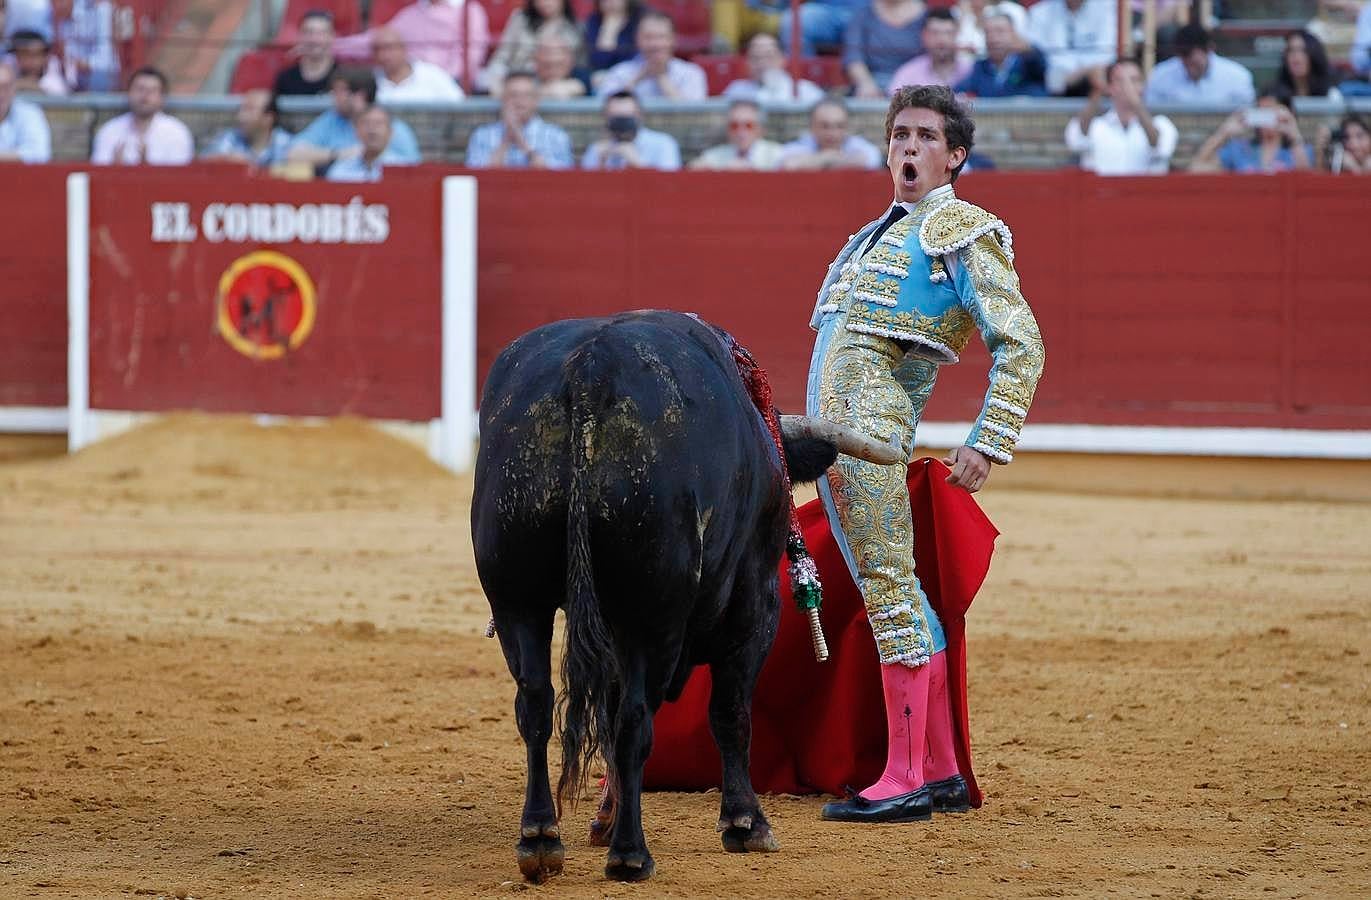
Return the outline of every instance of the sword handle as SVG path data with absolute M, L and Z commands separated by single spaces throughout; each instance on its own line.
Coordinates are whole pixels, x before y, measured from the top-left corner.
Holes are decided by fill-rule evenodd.
M 829 658 L 829 652 L 819 615 L 819 610 L 810 608 L 805 611 L 809 622 L 812 645 L 816 661 L 823 662 Z

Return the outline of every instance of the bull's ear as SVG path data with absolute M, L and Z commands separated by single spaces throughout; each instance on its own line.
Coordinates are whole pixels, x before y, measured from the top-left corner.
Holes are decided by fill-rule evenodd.
M 784 451 L 790 478 L 793 484 L 809 483 L 817 480 L 835 461 L 838 455 L 837 445 L 827 439 L 806 436 L 794 437 L 783 437 Z

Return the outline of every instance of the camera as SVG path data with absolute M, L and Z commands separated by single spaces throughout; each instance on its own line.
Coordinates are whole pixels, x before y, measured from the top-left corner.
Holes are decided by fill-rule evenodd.
M 1255 107 L 1245 111 L 1244 120 L 1249 127 L 1270 129 L 1276 127 L 1278 118 L 1276 109 Z

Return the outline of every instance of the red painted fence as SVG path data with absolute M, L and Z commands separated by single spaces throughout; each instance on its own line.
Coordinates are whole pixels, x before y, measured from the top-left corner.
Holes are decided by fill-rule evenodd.
M 1371 261 L 1365 250 L 1371 181 L 1310 176 L 1102 179 L 1077 173 L 971 175 L 958 192 L 1003 216 L 1013 230 L 1023 289 L 1040 320 L 1049 356 L 1032 422 L 1191 426 L 1249 426 L 1338 429 L 1371 429 L 1371 346 L 1362 323 L 1371 302 Z M 770 370 L 782 405 L 799 408 L 812 338 L 806 322 L 827 263 L 848 233 L 880 212 L 890 190 L 881 176 L 868 174 L 588 173 L 496 172 L 479 175 L 478 373 L 515 335 L 552 319 L 648 307 L 692 310 L 734 332 Z M 65 169 L 2 167 L 0 191 L 19 214 L 0 217 L 0 322 L 0 406 L 59 406 L 65 404 Z M 283 184 L 217 170 L 119 173 L 117 197 L 100 209 L 129 217 L 132 231 L 147 232 L 150 201 L 231 201 L 251 190 L 300 204 L 321 192 L 352 196 L 345 187 Z M 405 261 L 371 275 L 413 281 L 413 288 L 373 291 L 363 306 L 405 325 L 375 330 L 371 338 L 403 354 L 424 340 L 438 308 L 436 236 L 408 229 L 401 211 L 392 215 L 393 238 L 406 246 Z M 221 260 L 189 270 L 171 248 L 156 248 L 128 260 L 129 280 L 152 305 L 173 290 L 209 305 L 217 291 Z M 988 360 L 978 346 L 945 372 L 927 417 L 936 420 L 968 420 L 980 409 Z M 315 248 L 321 309 L 356 282 L 357 248 Z M 432 207 L 411 219 L 436 222 L 438 178 L 451 170 L 428 167 L 390 176 L 387 185 L 429 187 Z M 437 380 L 430 387 L 410 380 L 405 401 L 426 409 L 436 403 Z M 323 406 L 338 405 L 342 379 L 324 390 Z M 166 406 L 194 401 L 166 385 Z M 373 416 L 395 401 L 363 404 Z M 93 248 L 103 239 L 96 220 Z

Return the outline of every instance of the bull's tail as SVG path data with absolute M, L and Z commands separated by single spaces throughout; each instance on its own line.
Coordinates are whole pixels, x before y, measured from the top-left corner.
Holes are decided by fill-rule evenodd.
M 593 758 L 599 750 L 609 760 L 612 742 L 611 693 L 616 680 L 614 647 L 596 595 L 590 545 L 587 506 L 587 483 L 592 462 L 593 416 L 606 385 L 594 376 L 592 356 L 580 350 L 567 361 L 569 395 L 570 455 L 567 519 L 566 636 L 562 665 L 563 692 L 557 708 L 563 747 L 562 771 L 557 788 L 558 816 L 568 795 L 573 801 L 584 792 Z

